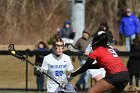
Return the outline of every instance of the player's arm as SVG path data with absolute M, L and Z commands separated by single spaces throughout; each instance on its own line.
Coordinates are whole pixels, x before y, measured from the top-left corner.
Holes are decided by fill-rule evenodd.
M 95 64 L 91 64 L 96 60 L 92 58 L 88 58 L 85 64 L 72 73 L 71 72 L 71 77 L 73 77 L 79 74 L 83 73 L 89 69 L 93 68 L 91 69 L 95 68 L 93 69 L 99 68 L 98 64 L 97 63 Z

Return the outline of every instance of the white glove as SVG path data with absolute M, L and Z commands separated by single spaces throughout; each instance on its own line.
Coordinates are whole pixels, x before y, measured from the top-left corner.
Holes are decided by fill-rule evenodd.
M 41 68 L 43 67 L 36 66 L 36 70 L 40 72 L 41 73 L 45 72 L 45 69 Z
M 63 89 L 65 89 L 65 87 L 68 83 L 68 80 L 66 79 L 62 80 L 64 81 L 60 81 L 60 87 Z

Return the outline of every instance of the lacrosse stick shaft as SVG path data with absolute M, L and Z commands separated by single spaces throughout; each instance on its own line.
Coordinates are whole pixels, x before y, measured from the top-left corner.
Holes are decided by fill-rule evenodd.
M 86 56 L 84 53 L 84 51 L 80 50 L 73 45 L 74 44 L 69 43 L 65 46 L 67 46 L 67 49 L 73 52 L 76 52 L 78 54 L 76 55 Z M 69 48 L 69 46 L 70 46 L 70 47 Z

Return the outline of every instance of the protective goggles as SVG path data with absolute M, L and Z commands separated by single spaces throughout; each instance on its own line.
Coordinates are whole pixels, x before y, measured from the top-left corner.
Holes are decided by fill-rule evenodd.
M 55 47 L 58 48 L 64 48 L 64 44 L 58 45 L 60 44 L 55 44 Z

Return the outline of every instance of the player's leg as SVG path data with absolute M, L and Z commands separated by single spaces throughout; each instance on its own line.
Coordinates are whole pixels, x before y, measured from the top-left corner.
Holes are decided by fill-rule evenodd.
M 111 93 L 122 93 L 122 92 L 124 88 L 123 87 L 121 88 L 117 88 L 103 79 L 102 79 L 99 81 L 92 87 L 88 90 L 88 93 L 103 93 L 107 91 L 111 90 Z
M 116 93 L 114 92 L 119 93 L 121 93 L 124 89 L 128 83 L 129 79 L 129 73 L 127 71 L 124 71 L 120 72 L 113 74 L 106 75 L 106 77 L 100 80 L 96 83 L 95 84 L 92 88 L 90 88 L 88 93 L 100 93 L 110 90 L 112 90 L 112 93 Z
M 91 87 L 88 91 L 88 93 L 103 93 L 104 92 L 112 89 L 115 88 L 115 87 L 103 79 L 99 80 L 99 81 L 95 83 L 95 85 Z

